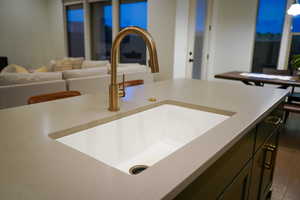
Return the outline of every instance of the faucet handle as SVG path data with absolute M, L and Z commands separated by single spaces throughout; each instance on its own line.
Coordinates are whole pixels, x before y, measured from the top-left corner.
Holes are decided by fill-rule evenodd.
M 126 93 L 125 92 L 125 75 L 123 72 L 122 78 L 122 82 L 123 83 L 119 84 L 119 92 L 118 90 L 119 97 L 125 97 Z

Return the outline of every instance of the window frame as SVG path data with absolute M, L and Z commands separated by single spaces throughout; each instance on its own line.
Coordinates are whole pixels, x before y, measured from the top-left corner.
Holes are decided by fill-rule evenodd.
M 85 59 L 90 60 L 92 59 L 92 47 L 91 40 L 92 42 L 91 27 L 90 5 L 93 3 L 104 1 L 109 1 L 107 0 L 72 0 L 68 1 L 66 0 L 62 0 L 63 8 L 64 33 L 65 49 L 65 55 L 69 57 L 68 31 L 67 28 L 67 7 L 71 5 L 83 4 L 84 16 L 84 48 L 85 46 L 84 52 L 85 56 L 84 57 Z M 119 8 L 121 3 L 121 0 L 109 0 L 111 1 L 112 9 L 112 19 L 113 17 L 112 26 L 112 38 L 116 38 L 115 37 L 119 31 L 120 25 L 120 12 Z M 144 2 L 144 1 L 148 2 L 148 0 L 124 0 L 127 2 L 128 1 L 129 3 L 134 2 Z M 146 60 L 148 60 L 148 53 L 146 53 Z M 145 65 L 148 65 L 147 61 Z M 148 21 L 147 23 L 147 28 L 148 26 Z

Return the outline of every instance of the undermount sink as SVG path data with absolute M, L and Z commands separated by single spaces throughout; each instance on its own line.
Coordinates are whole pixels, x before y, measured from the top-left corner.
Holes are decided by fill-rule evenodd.
M 230 117 L 230 115 L 223 114 L 218 114 L 213 112 L 185 107 L 171 104 L 163 104 L 104 124 L 103 124 L 56 139 L 57 141 L 75 149 L 125 173 L 130 174 L 129 170 L 134 166 L 140 165 L 144 165 L 149 167 L 166 157 L 193 140 Z

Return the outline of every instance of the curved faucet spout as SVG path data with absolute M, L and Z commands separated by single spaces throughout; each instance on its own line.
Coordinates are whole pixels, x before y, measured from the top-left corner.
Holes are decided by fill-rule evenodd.
M 131 34 L 135 34 L 141 36 L 145 42 L 147 46 L 149 53 L 150 60 L 149 65 L 151 69 L 151 72 L 154 73 L 159 72 L 159 68 L 157 55 L 156 46 L 154 41 L 151 35 L 145 30 L 141 28 L 132 26 L 130 27 L 124 28 L 123 30 L 119 32 L 114 41 L 112 46 L 111 53 L 111 83 L 109 89 L 109 110 L 112 111 L 118 111 L 119 109 L 119 97 L 118 93 L 117 74 L 117 67 L 119 51 L 119 48 L 122 41 L 127 35 Z

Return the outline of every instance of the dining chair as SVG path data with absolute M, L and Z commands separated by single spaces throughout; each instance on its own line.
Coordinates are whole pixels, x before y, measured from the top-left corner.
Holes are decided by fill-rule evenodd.
M 300 113 L 300 93 L 295 92 L 295 87 L 293 87 L 292 86 L 291 91 L 287 99 L 287 101 L 284 105 L 285 114 L 284 119 L 284 123 L 286 123 L 290 113 Z M 279 70 L 271 68 L 263 68 L 263 73 L 267 74 L 276 75 L 283 75 L 292 76 L 294 75 L 292 70 Z M 289 87 L 283 85 L 279 87 L 277 88 L 285 89 Z
M 63 92 L 52 93 L 39 95 L 30 97 L 27 102 L 29 104 L 33 104 L 45 102 L 50 101 L 61 99 L 72 97 L 79 96 L 81 95 L 81 93 L 77 91 L 61 91 Z
M 285 124 L 287 120 L 289 116 L 289 115 L 291 112 L 294 113 L 300 113 L 300 104 L 292 103 L 285 103 L 283 107 L 284 111 L 285 111 L 284 118 L 284 122 Z

